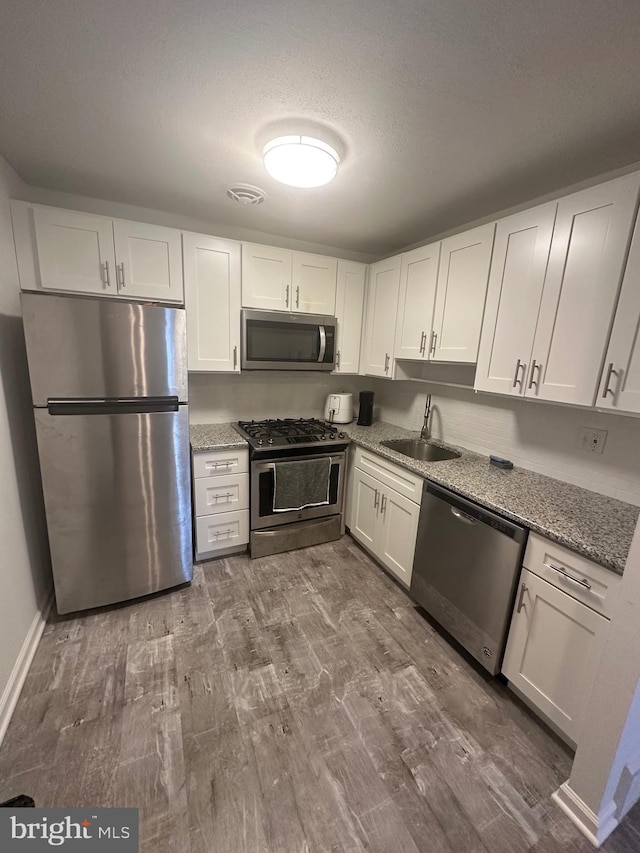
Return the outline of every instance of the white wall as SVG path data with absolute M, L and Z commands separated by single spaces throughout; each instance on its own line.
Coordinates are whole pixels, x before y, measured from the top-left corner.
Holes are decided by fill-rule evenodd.
M 28 375 L 20 314 L 19 291 L 8 199 L 24 190 L 24 184 L 2 157 L 0 158 L 0 544 L 0 741 L 6 719 L 4 712 L 14 699 L 16 682 L 21 654 L 49 592 L 50 582 L 49 559 Z
M 421 429 L 426 393 L 431 390 L 433 410 L 430 423 L 432 436 L 486 454 L 493 453 L 510 459 L 518 465 L 640 506 L 640 418 L 629 417 L 566 406 L 551 405 L 535 401 L 518 400 L 460 389 L 414 382 L 387 382 L 379 380 L 375 382 L 377 412 L 381 419 L 413 430 Z M 577 447 L 578 431 L 582 426 L 606 429 L 608 434 L 602 455 L 587 453 Z

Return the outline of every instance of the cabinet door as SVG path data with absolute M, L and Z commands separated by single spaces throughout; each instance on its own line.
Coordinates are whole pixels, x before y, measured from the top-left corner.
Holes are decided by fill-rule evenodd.
M 561 730 L 573 742 L 577 744 L 582 713 L 589 695 L 609 626 L 608 620 L 531 572 L 523 568 L 517 594 L 502 670 L 509 681 Z
M 478 390 L 521 395 L 524 391 L 529 360 L 533 343 L 551 242 L 557 203 L 552 202 L 512 216 L 498 222 L 490 271 L 486 305 L 480 340 L 477 369 L 474 388 Z
M 117 296 L 115 261 L 112 220 L 97 216 L 51 208 L 35 207 L 33 211 L 42 289 L 55 290 L 109 296 Z
M 369 287 L 365 322 L 364 373 L 372 376 L 393 377 L 393 358 L 400 275 L 400 255 L 396 257 L 372 264 L 369 270 Z
M 121 220 L 114 220 L 113 224 L 116 260 L 118 267 L 118 293 L 127 298 L 138 298 L 181 303 L 183 299 L 183 286 L 181 240 L 181 232 L 170 228 Z
M 436 243 L 402 254 L 401 259 L 401 267 L 395 341 L 395 357 L 416 360 L 428 359 L 431 347 L 434 309 L 440 252 L 440 243 Z
M 400 581 L 409 586 L 411 577 L 416 541 L 420 508 L 410 500 L 390 489 L 385 489 L 380 502 L 380 522 L 375 550 L 378 558 Z
M 293 253 L 291 310 L 295 312 L 333 316 L 335 312 L 336 298 L 337 260 L 333 258 L 303 253 Z
M 477 361 L 478 351 L 495 229 L 495 222 L 452 237 L 442 241 L 434 316 L 432 348 L 430 358 L 437 361 L 473 363 Z
M 545 400 L 582 405 L 593 405 L 621 279 L 640 187 L 640 175 L 635 173 L 572 195 L 559 201 L 550 256 L 536 331 L 526 393 Z
M 185 295 L 188 363 L 188 371 L 208 371 L 239 372 L 240 316 L 240 243 L 194 234 L 184 233 L 183 238 Z
M 617 307 L 611 336 L 602 374 L 599 395 L 596 401 L 597 406 L 614 409 L 619 411 L 640 413 L 640 217 L 636 226 Z
M 367 548 L 374 552 L 376 547 L 376 532 L 378 525 L 378 509 L 380 504 L 381 490 L 381 485 L 377 480 L 354 467 L 352 486 L 350 490 L 351 498 L 350 518 L 352 535 Z
M 292 252 L 288 250 L 256 244 L 242 243 L 242 307 L 271 310 L 289 310 L 291 306 Z
M 338 322 L 337 335 L 336 364 L 336 373 L 351 374 L 358 374 L 360 366 L 360 356 L 366 273 L 366 265 L 358 263 L 339 260 L 337 266 L 336 317 Z

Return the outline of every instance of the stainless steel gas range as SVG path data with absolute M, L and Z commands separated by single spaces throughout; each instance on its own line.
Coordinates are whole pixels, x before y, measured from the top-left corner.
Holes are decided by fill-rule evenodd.
M 273 554 L 334 540 L 345 532 L 343 513 L 346 468 L 345 461 L 349 438 L 335 427 L 317 419 L 271 419 L 260 421 L 241 421 L 234 427 L 249 444 L 250 466 L 250 549 L 252 558 Z

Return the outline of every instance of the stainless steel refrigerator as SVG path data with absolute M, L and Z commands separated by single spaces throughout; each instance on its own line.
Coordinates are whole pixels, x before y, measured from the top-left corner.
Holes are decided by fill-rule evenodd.
M 58 613 L 62 614 L 127 600 L 192 580 L 192 538 L 185 312 L 181 309 L 87 297 L 24 293 L 22 299 L 24 327 Z

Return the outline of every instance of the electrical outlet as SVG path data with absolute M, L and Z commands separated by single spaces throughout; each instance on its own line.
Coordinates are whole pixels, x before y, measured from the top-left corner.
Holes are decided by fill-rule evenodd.
M 587 427 L 581 427 L 578 434 L 578 439 L 577 446 L 582 450 L 586 452 L 601 454 L 603 453 L 607 435 L 607 430 L 589 428 Z

